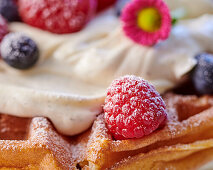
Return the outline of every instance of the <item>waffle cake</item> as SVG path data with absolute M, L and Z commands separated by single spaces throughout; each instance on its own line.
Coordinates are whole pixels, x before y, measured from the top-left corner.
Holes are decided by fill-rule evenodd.
M 60 135 L 46 118 L 40 117 L 36 117 L 31 119 L 27 118 L 19 118 L 2 114 L 0 118 L 0 136 L 1 138 L 0 145 L 1 150 L 0 155 L 0 168 L 17 169 L 89 169 L 170 169 L 195 169 L 200 167 L 213 159 L 213 134 L 212 130 L 213 126 L 213 97 L 209 96 L 200 97 L 192 96 L 183 96 L 170 93 L 164 96 L 168 112 L 168 121 L 166 126 L 150 135 L 140 139 L 122 140 L 114 140 L 107 129 L 102 114 L 98 116 L 93 125 L 92 128 L 80 135 L 73 137 L 68 137 Z
M 198 91 L 213 90 L 211 86 L 206 88 L 200 83 L 210 74 L 213 78 L 211 58 L 213 39 L 212 35 L 213 29 L 213 2 L 209 0 L 193 0 L 197 7 L 193 7 L 187 0 L 124 0 L 5 0 L 0 0 L 0 114 L 0 158 L 0 169 L 7 169 L 141 169 L 150 170 L 179 169 L 183 170 L 204 168 L 213 161 L 213 97 L 209 91 L 203 96 L 195 95 L 191 85 L 181 85 L 185 92 L 173 89 L 183 82 L 189 82 L 189 73 L 196 81 L 193 85 L 202 85 Z M 125 82 L 123 86 L 108 85 L 112 82 Z M 206 67 L 199 63 L 203 59 L 207 58 Z M 117 119 L 109 118 L 108 108 Z M 116 130 L 113 132 L 112 121 Z M 117 103 L 111 104 L 112 99 Z M 110 88 L 113 95 L 109 94 Z M 118 137 L 124 137 L 122 141 Z M 201 72 L 206 75 L 200 76 Z M 163 96 L 164 102 L 159 94 Z

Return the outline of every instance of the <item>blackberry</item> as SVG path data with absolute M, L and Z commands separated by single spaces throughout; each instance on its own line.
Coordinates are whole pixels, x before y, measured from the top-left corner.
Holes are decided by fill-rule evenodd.
M 197 91 L 201 94 L 213 94 L 213 54 L 203 53 L 198 55 L 194 58 L 196 58 L 198 62 L 197 65 L 193 71 L 192 76 L 192 80 Z
M 116 15 L 119 16 L 121 15 L 123 9 L 127 3 L 131 1 L 132 0 L 118 0 L 115 6 Z
M 1 54 L 4 61 L 9 65 L 15 68 L 20 69 L 27 69 L 33 66 L 37 61 L 39 57 L 39 52 L 38 48 L 36 44 L 33 40 L 26 36 L 22 34 L 18 33 L 11 33 L 7 35 L 6 35 L 2 41 L 1 46 Z
M 20 19 L 18 11 L 18 8 L 16 4 L 13 0 L 0 0 L 0 14 L 6 19 L 10 22 L 13 21 L 19 21 Z

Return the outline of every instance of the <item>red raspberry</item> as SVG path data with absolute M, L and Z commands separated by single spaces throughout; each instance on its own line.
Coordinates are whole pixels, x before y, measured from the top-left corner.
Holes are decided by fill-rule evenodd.
M 100 11 L 110 6 L 111 5 L 112 5 L 117 1 L 115 0 L 98 0 L 98 11 Z
M 18 0 L 14 0 L 15 3 L 18 4 Z
M 167 118 L 166 108 L 163 100 L 159 94 L 151 84 L 139 77 L 133 76 L 125 76 L 118 79 L 114 80 L 108 90 L 104 108 L 105 114 L 105 120 L 108 128 L 110 132 L 111 132 L 115 139 L 140 138 L 151 133 L 155 130 L 160 126 L 164 124 Z
M 5 19 L 0 15 L 0 42 L 1 42 L 4 36 L 9 32 L 8 27 L 8 25 Z
M 51 32 L 60 34 L 67 33 L 75 32 L 81 30 L 85 25 L 91 18 L 95 13 L 97 0 L 20 0 L 18 1 L 19 7 L 19 11 L 23 21 L 31 25 Z

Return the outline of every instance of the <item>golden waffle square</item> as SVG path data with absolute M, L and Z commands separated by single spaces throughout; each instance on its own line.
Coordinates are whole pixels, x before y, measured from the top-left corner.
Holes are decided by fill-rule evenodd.
M 213 160 L 213 97 L 209 96 L 200 97 L 192 96 L 183 96 L 171 94 L 166 94 L 164 97 L 168 112 L 168 121 L 164 127 L 147 136 L 140 139 L 118 140 L 114 140 L 108 131 L 104 122 L 103 114 L 99 115 L 93 125 L 92 128 L 80 135 L 73 137 L 66 137 L 58 134 L 50 122 L 45 118 L 38 117 L 31 119 L 12 117 L 14 116 L 1 115 L 0 120 L 0 167 L 5 168 L 40 169 L 182 169 L 195 169 L 200 167 L 208 162 Z

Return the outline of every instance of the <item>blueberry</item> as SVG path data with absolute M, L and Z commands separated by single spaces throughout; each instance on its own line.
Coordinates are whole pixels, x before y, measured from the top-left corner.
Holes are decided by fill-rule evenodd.
M 37 61 L 39 57 L 39 52 L 38 48 L 36 44 L 33 40 L 26 36 L 20 33 L 11 33 L 7 35 L 6 35 L 2 41 L 1 46 L 1 55 L 4 61 L 9 65 L 15 68 L 20 69 L 27 69 L 33 66 Z
M 201 53 L 203 54 L 200 54 L 195 57 L 197 60 L 197 65 L 193 71 L 192 75 L 192 79 L 196 89 L 200 94 L 213 94 L 213 55 L 211 54 L 205 53 Z
M 0 0 L 0 13 L 3 17 L 9 21 L 18 21 L 20 19 L 17 6 L 15 2 L 12 0 Z
M 118 0 L 115 6 L 116 15 L 119 16 L 121 15 L 123 9 L 127 3 L 131 1 L 132 0 Z

